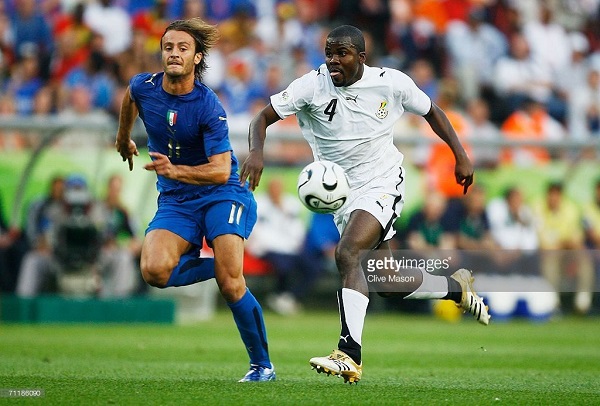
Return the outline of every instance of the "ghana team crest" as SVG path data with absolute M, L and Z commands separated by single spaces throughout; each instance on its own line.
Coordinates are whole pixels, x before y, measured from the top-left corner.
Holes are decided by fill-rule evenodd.
M 382 119 L 386 118 L 388 114 L 388 110 L 386 108 L 387 105 L 387 101 L 382 101 L 378 109 L 377 108 L 376 116 L 377 118 Z
M 170 109 L 167 113 L 167 119 L 169 126 L 173 126 L 176 124 L 177 116 L 177 111 L 171 110 Z

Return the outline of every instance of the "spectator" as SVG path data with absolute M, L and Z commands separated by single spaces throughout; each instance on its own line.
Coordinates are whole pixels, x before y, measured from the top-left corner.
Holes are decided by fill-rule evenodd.
M 35 199 L 28 207 L 25 228 L 25 232 L 30 248 L 42 252 L 47 252 L 50 248 L 51 240 L 50 242 L 51 235 L 50 231 L 53 227 L 53 223 L 58 219 L 60 211 L 65 204 L 65 182 L 64 177 L 57 175 L 50 180 L 49 189 L 46 195 L 40 198 Z
M 106 56 L 114 57 L 125 51 L 130 47 L 132 39 L 132 28 L 131 19 L 126 10 L 119 6 L 114 4 L 114 0 L 95 0 L 87 6 L 84 12 L 84 21 L 92 30 L 102 38 L 103 46 L 103 50 Z
M 429 192 L 423 204 L 423 207 L 411 216 L 407 228 L 407 236 L 406 240 L 409 249 L 416 250 L 423 250 L 431 248 L 448 249 L 455 249 L 455 238 L 450 234 L 448 225 L 444 216 L 447 206 L 447 201 L 445 197 L 439 193 L 435 192 Z
M 569 112 L 568 125 L 569 133 L 572 139 L 581 140 L 600 139 L 600 69 L 590 69 L 587 74 L 587 81 L 582 85 L 572 89 L 569 99 Z
M 493 317 L 499 320 L 523 313 L 519 308 L 519 302 L 525 303 L 527 307 L 527 315 L 536 319 L 545 319 L 551 316 L 557 308 L 558 300 L 558 294 L 553 286 L 548 283 L 539 272 L 539 244 L 535 217 L 532 209 L 525 203 L 522 191 L 517 187 L 509 187 L 503 195 L 494 199 L 488 203 L 486 211 L 490 226 L 491 235 L 501 249 L 498 254 L 493 256 L 494 262 L 498 267 L 492 270 L 498 273 L 480 280 L 482 284 L 487 285 L 486 296 L 492 309 Z
M 553 75 L 564 70 L 570 64 L 571 56 L 571 47 L 568 35 L 564 27 L 554 21 L 554 14 L 551 6 L 547 2 L 541 1 L 538 18 L 526 21 L 523 26 L 523 33 L 529 45 L 532 54 L 532 58 L 549 67 Z
M 438 100 L 439 96 L 439 82 L 436 77 L 434 68 L 431 62 L 425 59 L 415 59 L 410 66 L 409 75 L 422 90 L 433 100 Z
M 0 151 L 8 151 L 21 149 L 27 145 L 26 138 L 20 130 L 2 129 L 0 131 Z M 0 117 L 14 117 L 16 114 L 16 104 L 14 98 L 9 94 L 0 95 Z
M 480 186 L 474 185 L 469 193 L 463 197 L 463 209 L 458 217 L 454 226 L 456 234 L 456 248 L 464 250 L 476 250 L 487 251 L 497 249 L 498 246 L 492 237 L 490 226 L 486 212 L 486 198 L 484 189 Z
M 554 96 L 553 72 L 551 68 L 531 55 L 530 47 L 525 36 L 520 33 L 515 33 L 510 39 L 510 54 L 497 60 L 494 71 L 494 88 L 497 95 L 502 99 L 504 112 L 501 116 L 506 117 L 516 110 L 525 99 L 533 99 L 540 103 L 544 104 L 549 111 L 565 112 L 563 103 Z
M 421 121 L 421 131 L 432 141 L 425 145 L 425 151 L 417 151 L 417 159 L 424 159 L 426 181 L 427 187 L 431 188 L 441 193 L 447 198 L 457 198 L 463 195 L 463 188 L 455 182 L 454 174 L 455 166 L 454 156 L 450 150 L 444 144 L 437 141 L 435 134 L 425 121 Z M 459 93 L 458 82 L 449 78 L 445 78 L 440 85 L 439 96 L 437 102 L 438 106 L 444 110 L 452 126 L 456 132 L 467 153 L 472 156 L 470 145 L 465 142 L 471 134 L 468 121 L 464 113 L 459 107 Z
M 76 87 L 82 86 L 88 89 L 92 97 L 92 106 L 96 108 L 108 109 L 112 101 L 114 94 L 114 89 L 116 85 L 113 77 L 107 71 L 106 61 L 101 53 L 97 51 L 92 51 L 87 57 L 85 63 L 81 66 L 76 67 L 69 72 L 64 79 L 63 84 L 67 93 L 71 90 Z
M 522 26 L 522 16 L 515 1 L 501 1 L 494 1 L 488 8 L 490 15 L 491 22 L 506 38 L 510 38 L 513 34 L 520 31 Z
M 44 83 L 40 75 L 39 62 L 37 54 L 37 48 L 32 44 L 28 44 L 27 49 L 22 51 L 22 55 L 19 60 L 13 67 L 11 71 L 11 77 L 7 84 L 6 93 L 12 96 L 15 100 L 16 114 L 23 115 L 31 115 L 33 112 L 34 100 L 37 93 L 43 87 Z
M 490 120 L 490 109 L 487 102 L 481 98 L 476 98 L 468 102 L 467 107 L 467 118 L 470 130 L 470 135 L 474 142 L 472 146 L 473 156 L 474 163 L 476 167 L 489 169 L 494 168 L 499 164 L 499 149 L 493 143 L 501 140 L 501 135 L 498 129 Z M 478 144 L 479 140 L 488 143 L 492 145 L 486 145 Z
M 333 215 L 327 214 L 311 213 L 306 236 L 301 251 L 290 264 L 292 268 L 288 270 L 287 286 L 284 294 L 274 295 L 269 298 L 268 304 L 275 311 L 281 314 L 290 315 L 300 310 L 307 302 L 310 294 L 321 276 L 329 272 L 337 273 L 335 266 L 335 249 L 340 238 L 339 232 L 333 220 Z
M 48 230 L 49 250 L 34 249 L 26 254 L 20 269 L 16 290 L 17 295 L 24 297 L 32 297 L 45 292 L 57 292 L 81 295 L 98 295 L 102 297 L 124 297 L 133 293 L 136 287 L 137 278 L 132 255 L 127 249 L 115 248 L 104 236 L 111 235 L 105 232 L 109 219 L 105 217 L 98 203 L 91 197 L 85 180 L 76 174 L 66 179 L 65 198 L 63 204 L 58 206 Z
M 436 70 L 436 76 L 441 75 L 442 59 L 442 54 L 440 51 L 440 40 L 436 34 L 436 28 L 432 20 L 413 14 L 412 7 L 407 0 L 396 0 L 390 3 L 390 25 L 388 37 L 388 46 L 389 52 L 399 60 L 399 67 L 405 69 L 411 65 L 414 61 L 421 59 L 428 61 Z
M 297 17 L 297 10 L 294 2 L 281 2 L 276 5 L 276 13 L 274 21 L 270 19 L 263 19 L 259 20 L 255 29 L 255 33 L 263 42 L 271 54 L 279 57 L 284 60 L 288 60 L 292 58 L 291 54 L 297 48 L 301 46 L 302 30 L 302 26 Z M 293 71 L 289 77 L 294 76 Z M 289 79 L 288 84 L 293 79 Z
M 283 180 L 279 178 L 273 178 L 268 182 L 266 195 L 256 195 L 258 214 L 258 219 L 252 234 L 249 238 L 247 248 L 251 254 L 270 263 L 277 279 L 277 285 L 273 296 L 268 299 L 267 303 L 274 311 L 284 314 L 292 314 L 298 311 L 297 299 L 291 293 L 292 278 L 298 263 L 306 233 L 306 226 L 302 217 L 302 206 L 297 197 L 285 192 Z
M 577 313 L 585 314 L 590 310 L 594 280 L 594 272 L 590 257 L 584 249 L 584 233 L 582 217 L 578 207 L 564 196 L 562 183 L 554 182 L 547 187 L 545 198 L 537 203 L 535 207 L 538 227 L 538 237 L 540 242 L 542 274 L 558 292 L 567 292 L 569 288 L 567 282 L 561 280 L 571 271 L 576 279 L 574 308 Z
M 31 49 L 36 49 L 33 57 L 37 58 L 37 62 L 39 71 L 38 74 L 44 79 L 48 78 L 50 62 L 50 57 L 53 51 L 54 41 L 52 33 L 48 22 L 38 7 L 35 0 L 18 0 L 16 3 L 15 11 L 11 19 L 11 26 L 13 43 L 13 47 L 17 60 L 28 57 L 32 57 L 31 53 Z
M 73 14 L 65 16 L 55 28 L 54 36 L 55 34 L 56 49 L 52 58 L 51 74 L 50 76 L 54 84 L 60 84 L 71 71 L 84 65 L 89 57 L 91 46 L 94 36 L 89 28 L 82 22 L 83 5 L 81 4 L 75 8 Z
M 102 215 L 107 221 L 104 231 L 105 246 L 115 249 L 124 249 L 130 252 L 131 256 L 135 259 L 135 263 L 139 265 L 141 254 L 142 243 L 137 234 L 137 224 L 130 212 L 122 201 L 121 197 L 123 185 L 123 178 L 119 175 L 112 175 L 108 178 L 105 197 L 100 206 L 103 213 Z M 147 285 L 142 282 L 141 273 L 137 272 L 138 278 L 137 287 L 143 288 Z
M 144 50 L 149 54 L 155 54 L 160 52 L 160 40 L 169 22 L 168 11 L 169 0 L 154 0 L 154 5 L 149 9 L 141 10 L 133 14 L 132 21 L 132 27 L 133 31 L 142 31 L 145 35 L 146 40 L 144 44 Z
M 368 29 L 369 34 L 372 38 L 372 45 L 367 47 L 372 50 L 369 57 L 375 60 L 382 57 L 387 51 L 386 46 L 386 38 L 388 31 L 390 19 L 389 1 L 381 0 L 361 0 L 353 1 L 339 2 L 335 15 L 337 22 L 341 24 L 349 24 L 362 28 L 365 35 Z
M 533 99 L 525 99 L 522 103 L 521 108 L 514 112 L 502 123 L 501 130 L 507 140 L 524 141 L 557 141 L 565 138 L 565 133 L 561 124 L 550 116 L 542 104 Z M 512 146 L 503 149 L 501 155 L 502 162 L 520 166 L 527 166 L 540 165 L 548 163 L 552 156 L 551 151 L 547 146 Z
M 574 89 L 580 88 L 586 84 L 587 80 L 587 75 L 590 68 L 590 63 L 587 57 L 589 52 L 589 42 L 585 36 L 580 32 L 573 32 L 569 34 L 569 40 L 571 48 L 571 57 L 570 61 L 562 70 L 558 71 L 555 77 L 557 84 L 557 91 L 562 99 L 567 102 L 567 113 L 570 109 L 569 102 L 570 95 Z
M 297 17 L 301 27 L 301 33 L 299 38 L 301 39 L 300 45 L 303 49 L 305 54 L 305 58 L 311 68 L 314 69 L 321 65 L 324 46 L 324 37 L 326 33 L 321 21 L 322 17 L 322 11 L 316 3 L 310 0 L 296 0 Z
M 485 10 L 480 7 L 473 7 L 469 13 L 467 21 L 455 20 L 449 23 L 446 33 L 445 38 L 452 75 L 458 79 L 465 100 L 469 101 L 482 95 L 482 90 L 492 87 L 493 79 L 493 69 L 496 62 L 499 58 L 506 55 L 508 48 L 506 39 L 498 29 L 485 21 Z
M 537 249 L 539 245 L 534 214 L 532 209 L 525 203 L 522 191 L 516 187 L 512 187 L 507 189 L 502 197 L 495 198 L 489 202 L 486 208 L 487 217 L 489 222 L 491 235 L 494 240 L 502 249 L 509 250 L 522 250 L 532 252 Z
M 39 90 L 36 95 L 34 99 L 33 110 L 33 115 L 38 116 L 48 116 L 51 114 L 56 113 L 55 102 L 55 95 L 52 87 L 47 85 Z
M 249 112 L 254 100 L 262 97 L 261 87 L 253 79 L 253 66 L 244 59 L 233 56 L 228 62 L 227 71 L 222 89 L 222 96 L 224 107 L 228 114 L 232 116 L 245 114 Z

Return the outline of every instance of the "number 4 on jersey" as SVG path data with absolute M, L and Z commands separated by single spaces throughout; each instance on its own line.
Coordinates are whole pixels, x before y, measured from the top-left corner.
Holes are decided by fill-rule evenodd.
M 328 122 L 329 121 L 331 122 L 335 113 L 336 108 L 337 104 L 337 99 L 332 99 L 327 106 L 324 111 L 324 114 L 329 116 Z

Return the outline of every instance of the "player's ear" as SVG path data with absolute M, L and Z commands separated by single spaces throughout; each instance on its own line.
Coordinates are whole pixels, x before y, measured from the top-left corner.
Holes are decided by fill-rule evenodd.
M 201 52 L 197 52 L 194 57 L 194 64 L 197 65 L 202 60 L 203 54 Z
M 366 52 L 364 51 L 358 53 L 359 58 L 359 62 L 364 64 L 366 61 Z

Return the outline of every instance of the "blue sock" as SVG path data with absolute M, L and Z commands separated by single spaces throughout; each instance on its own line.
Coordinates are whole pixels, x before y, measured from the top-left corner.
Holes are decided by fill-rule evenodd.
M 260 305 L 248 288 L 243 297 L 237 302 L 228 304 L 233 314 L 233 317 L 249 355 L 251 364 L 270 368 L 271 364 L 268 352 L 268 346 L 262 310 Z
M 165 287 L 178 286 L 184 286 L 211 279 L 215 277 L 215 273 L 214 258 L 199 258 L 195 255 L 190 253 L 182 255 L 178 265 L 173 270 Z

